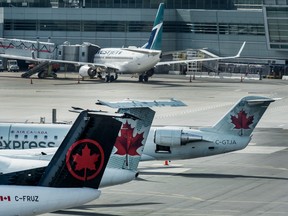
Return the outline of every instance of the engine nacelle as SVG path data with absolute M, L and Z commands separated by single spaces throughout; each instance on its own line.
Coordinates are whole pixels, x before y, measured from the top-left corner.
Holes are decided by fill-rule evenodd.
M 194 135 L 189 133 L 183 132 L 184 131 L 180 129 L 162 128 L 160 129 L 156 129 L 154 136 L 154 140 L 155 144 L 165 146 L 171 146 L 169 147 L 175 146 L 179 146 L 184 145 L 190 142 L 197 141 L 201 141 L 202 139 L 202 137 L 197 135 Z
M 92 78 L 96 76 L 96 71 L 95 69 L 90 67 L 91 66 L 85 65 L 83 66 L 81 66 L 79 70 L 79 75 L 82 77 L 88 77 Z

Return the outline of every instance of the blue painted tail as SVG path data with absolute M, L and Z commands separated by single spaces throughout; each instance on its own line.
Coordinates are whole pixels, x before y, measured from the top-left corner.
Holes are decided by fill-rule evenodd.
M 142 48 L 150 49 L 155 50 L 161 50 L 162 46 L 162 36 L 163 26 L 164 8 L 164 3 L 160 3 L 154 23 L 150 36 L 149 40 Z

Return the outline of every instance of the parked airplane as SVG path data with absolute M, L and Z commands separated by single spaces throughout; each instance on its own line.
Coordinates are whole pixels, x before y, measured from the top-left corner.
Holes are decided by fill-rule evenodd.
M 200 59 L 160 62 L 162 53 L 161 49 L 162 45 L 162 34 L 164 10 L 164 3 L 160 3 L 158 10 L 148 42 L 140 48 L 131 46 L 127 48 L 102 48 L 94 55 L 94 63 L 70 61 L 51 59 L 36 58 L 35 56 L 29 57 L 7 54 L 0 54 L 0 57 L 25 60 L 45 65 L 55 63 L 61 63 L 72 64 L 81 66 L 79 70 L 79 75 L 84 78 L 88 77 L 92 78 L 96 76 L 101 77 L 105 77 L 105 82 L 112 82 L 118 78 L 118 73 L 139 73 L 139 82 L 148 82 L 149 77 L 153 75 L 155 66 L 182 63 L 186 63 L 200 61 L 222 60 L 225 59 L 238 58 L 243 50 L 245 43 L 245 41 L 236 56 L 221 57 L 217 57 Z M 44 74 L 38 73 L 38 78 L 43 77 Z
M 135 179 L 138 174 L 137 168 L 141 157 L 154 116 L 155 112 L 146 106 L 140 107 L 127 107 L 118 109 L 118 113 L 128 117 L 122 121 L 122 127 L 116 141 L 115 148 L 112 153 L 107 167 L 104 173 L 100 186 L 105 187 L 113 185 L 125 183 Z M 39 163 L 32 157 L 28 160 L 9 158 L 9 154 L 0 156 L 0 174 L 19 171 L 28 167 L 35 168 L 46 166 L 55 152 L 57 148 L 53 148 L 53 154 L 45 154 L 41 156 L 47 160 Z M 168 106 L 175 105 L 175 106 L 184 104 L 182 102 L 174 101 L 165 101 L 165 103 L 158 101 L 159 104 Z M 40 134 L 35 131 L 25 131 L 29 134 L 30 132 L 41 139 L 46 139 L 48 134 L 46 133 L 42 134 L 42 138 Z M 17 131 L 21 133 L 23 132 Z
M 274 99 L 258 96 L 248 96 L 243 98 L 235 104 L 233 108 L 211 128 L 199 128 L 198 130 L 187 127 L 151 127 L 141 158 L 141 160 L 169 160 L 188 159 L 220 154 L 244 149 L 249 143 L 251 139 L 251 135 L 254 129 L 271 102 L 274 102 Z M 0 128 L 0 155 L 7 155 L 14 158 L 31 158 L 42 159 L 52 154 L 56 151 L 48 147 L 57 147 L 70 127 L 69 125 L 37 124 L 9 124 L 1 123 Z M 99 101 L 99 103 L 117 109 L 120 105 L 119 103 L 110 103 Z M 121 106 L 125 108 L 125 102 Z M 12 154 L 10 149 L 14 149 Z
M 98 188 L 108 161 L 122 124 L 123 123 L 110 116 L 108 117 L 101 114 L 92 114 L 84 110 L 78 117 L 47 167 L 43 167 L 31 169 L 0 175 L 0 203 L 1 201 L 0 215 L 11 216 L 32 216 L 77 206 L 84 204 L 98 198 L 101 192 Z

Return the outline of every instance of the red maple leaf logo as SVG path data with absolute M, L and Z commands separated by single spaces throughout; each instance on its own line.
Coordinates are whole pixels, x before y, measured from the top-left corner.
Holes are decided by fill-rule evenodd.
M 232 123 L 236 126 L 233 128 L 238 129 L 250 129 L 249 124 L 250 126 L 253 122 L 254 118 L 254 116 L 250 116 L 248 117 L 246 112 L 243 110 L 242 110 L 236 115 L 238 116 L 231 116 Z
M 82 150 L 82 155 L 77 154 L 73 155 L 72 154 L 73 160 L 76 164 L 75 170 L 89 169 L 90 170 L 96 170 L 95 164 L 98 160 L 99 156 L 99 154 L 92 154 L 91 156 L 91 151 L 88 147 L 86 144 L 85 146 Z
M 90 180 L 94 178 L 98 175 L 102 168 L 104 163 L 104 152 L 100 144 L 94 140 L 87 139 L 83 139 L 76 142 L 70 147 L 66 155 L 66 164 L 68 168 L 68 171 L 76 178 L 82 181 L 85 181 Z M 74 150 L 76 153 L 74 154 L 73 155 Z
M 128 154 L 131 156 L 135 156 L 139 155 L 140 156 L 137 151 L 138 148 L 142 146 L 142 142 L 144 138 L 143 135 L 144 132 L 140 134 L 137 134 L 134 138 L 133 135 L 133 128 L 131 128 L 131 125 L 126 122 L 122 127 L 120 131 L 121 133 L 121 135 L 117 137 L 115 145 L 116 149 L 117 147 L 117 151 L 115 154 L 123 155 L 127 155 Z

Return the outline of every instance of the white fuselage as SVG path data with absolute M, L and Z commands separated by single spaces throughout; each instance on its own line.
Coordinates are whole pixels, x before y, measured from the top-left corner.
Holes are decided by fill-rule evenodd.
M 239 150 L 245 148 L 248 144 L 251 138 L 249 137 L 234 136 L 227 134 L 221 134 L 215 133 L 183 127 L 151 127 L 141 158 L 141 160 L 171 160 L 188 159 L 213 155 Z M 17 124 L 0 123 L 0 150 L 0 156 L 10 155 L 10 156 L 15 158 L 40 159 L 47 156 L 41 154 L 42 151 L 49 156 L 49 148 L 54 147 L 58 147 L 61 143 L 71 126 L 69 125 L 41 124 Z M 160 133 L 163 129 L 177 132 L 172 135 Z M 181 144 L 179 140 L 183 138 L 182 136 L 188 136 L 190 140 Z M 23 151 L 23 149 L 34 149 L 37 148 L 43 148 L 35 153 L 36 152 Z M 162 141 L 158 138 L 159 134 L 165 138 L 165 143 L 161 143 Z M 6 149 L 16 149 L 9 153 L 5 153 Z
M 49 154 L 41 156 L 41 152 L 48 149 L 30 149 L 25 152 L 22 150 L 15 150 L 16 155 L 15 154 L 11 155 L 14 151 L 14 150 L 1 150 L 0 161 L 0 174 L 5 174 L 24 170 L 37 168 L 49 166 L 48 165 L 50 161 L 57 149 L 57 147 L 53 148 L 49 148 Z M 101 188 L 120 184 L 126 183 L 131 181 L 135 179 L 137 173 L 131 170 L 123 169 L 118 169 L 107 166 L 105 170 L 99 187 Z
M 101 193 L 99 190 L 90 188 L 53 188 L 49 187 L 27 186 L 20 186 L 0 185 L 0 204 L 1 202 L 0 215 L 3 216 L 32 216 L 46 213 L 56 211 L 62 209 L 79 206 L 98 198 Z
M 150 50 L 141 48 L 103 48 L 96 53 L 94 57 L 94 63 L 106 65 L 108 67 L 117 69 L 117 72 L 124 73 L 142 73 L 149 70 L 155 66 L 160 60 L 161 51 Z

